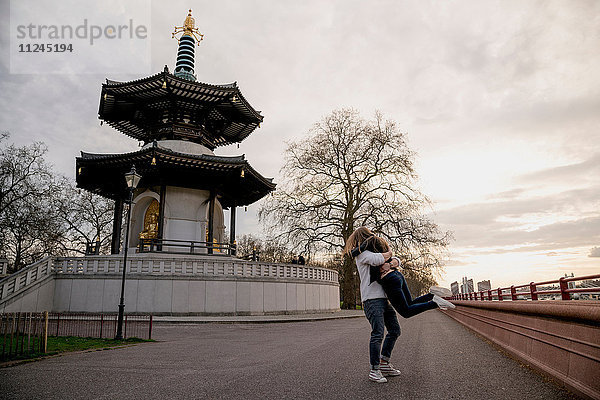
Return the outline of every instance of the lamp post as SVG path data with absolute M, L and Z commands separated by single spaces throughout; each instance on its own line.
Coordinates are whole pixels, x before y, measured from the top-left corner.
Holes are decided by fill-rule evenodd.
M 134 166 L 133 165 L 130 172 L 125 174 L 125 178 L 129 192 L 129 205 L 127 213 L 127 220 L 124 247 L 123 268 L 121 292 L 119 308 L 117 331 L 116 334 L 115 339 L 119 340 L 123 340 L 122 327 L 123 329 L 124 301 L 124 296 L 126 272 L 126 265 L 128 249 L 128 243 L 130 224 L 131 209 L 133 198 L 133 191 L 137 186 L 141 178 L 141 175 L 137 174 Z

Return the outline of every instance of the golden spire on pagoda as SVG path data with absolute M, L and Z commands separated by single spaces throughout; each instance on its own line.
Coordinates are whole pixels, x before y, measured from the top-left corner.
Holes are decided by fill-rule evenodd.
M 200 33 L 198 28 L 195 27 L 195 20 L 192 16 L 192 11 L 190 8 L 188 15 L 185 20 L 183 26 L 179 27 L 175 26 L 175 30 L 172 34 L 172 38 L 175 38 L 175 35 L 179 33 L 183 33 L 182 36 L 188 36 L 192 37 L 196 39 L 198 46 L 201 39 L 202 41 L 204 35 Z M 178 38 L 178 42 L 181 40 Z

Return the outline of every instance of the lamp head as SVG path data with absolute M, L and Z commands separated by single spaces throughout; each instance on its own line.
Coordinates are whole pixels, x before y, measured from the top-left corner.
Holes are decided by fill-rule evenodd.
M 137 186 L 142 176 L 137 173 L 136 174 L 135 166 L 132 166 L 132 167 L 131 171 L 125 174 L 125 178 L 127 185 L 128 189 L 135 189 Z

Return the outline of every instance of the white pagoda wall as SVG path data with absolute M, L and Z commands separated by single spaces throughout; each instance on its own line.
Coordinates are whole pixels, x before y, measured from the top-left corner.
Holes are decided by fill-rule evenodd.
M 208 225 L 209 191 L 166 186 L 165 200 L 163 238 L 172 240 L 206 241 L 206 230 Z M 132 249 L 136 248 L 139 242 L 139 235 L 143 228 L 144 217 L 147 209 L 153 200 L 160 200 L 159 194 L 149 189 L 135 196 L 130 225 L 129 248 Z M 214 220 L 214 237 L 218 243 L 226 242 L 225 234 L 224 215 L 222 207 L 217 199 L 215 203 Z
M 339 286 L 311 283 L 285 282 L 206 280 L 181 279 L 160 277 L 130 277 L 126 280 L 125 312 L 130 313 L 145 313 L 175 315 L 232 314 L 245 315 L 258 315 L 274 313 L 292 313 L 333 311 L 339 309 Z M 87 277 L 66 275 L 57 277 L 55 284 L 55 292 L 52 310 L 56 312 L 115 312 L 119 301 L 121 280 L 116 277 Z

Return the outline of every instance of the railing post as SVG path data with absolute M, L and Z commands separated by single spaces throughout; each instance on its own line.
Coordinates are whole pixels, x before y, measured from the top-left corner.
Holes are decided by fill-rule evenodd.
M 530 296 L 532 301 L 534 300 L 538 300 L 538 296 L 536 292 L 537 289 L 535 283 L 533 282 L 531 282 L 529 286 L 530 290 Z
M 511 300 L 517 300 L 516 290 L 514 286 L 515 285 L 511 285 L 510 290 L 511 296 Z
M 38 281 L 42 279 L 43 277 L 42 278 L 41 274 L 43 263 L 39 263 L 37 267 L 36 268 L 36 280 Z
M 499 301 L 503 301 L 502 292 L 502 291 L 499 287 L 497 291 L 498 295 L 498 299 Z
M 567 292 L 566 291 L 568 288 L 568 281 L 567 283 L 564 277 L 561 277 L 559 280 L 560 291 L 562 300 L 570 300 L 570 294 Z
M 48 327 L 48 311 L 44 311 L 43 315 L 44 321 L 42 328 L 43 328 L 43 336 L 42 349 L 42 353 L 46 353 L 47 351 L 47 347 Z
M 492 292 L 490 288 L 487 292 L 488 292 L 488 300 L 491 301 L 492 301 Z
M 104 315 L 105 314 L 101 314 L 100 326 L 100 330 L 99 335 L 100 339 L 102 339 L 103 332 L 104 318 L 103 319 Z

